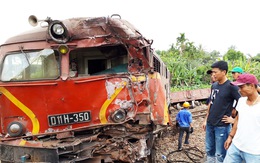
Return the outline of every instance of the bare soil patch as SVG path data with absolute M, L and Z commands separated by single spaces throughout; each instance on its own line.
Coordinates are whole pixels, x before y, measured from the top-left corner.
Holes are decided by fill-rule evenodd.
M 193 124 L 194 131 L 190 136 L 189 141 L 190 145 L 183 145 L 183 149 L 184 150 L 180 151 L 177 150 L 178 146 L 178 131 L 175 125 L 175 117 L 179 110 L 178 110 L 174 108 L 171 109 L 171 120 L 173 121 L 173 125 L 166 130 L 161 136 L 156 139 L 155 145 L 157 150 L 156 155 L 156 159 L 158 163 L 162 163 L 167 162 L 167 163 L 176 162 L 182 162 L 191 163 L 195 162 L 197 163 L 204 162 L 205 150 L 205 132 L 202 128 L 202 124 L 204 120 L 205 116 L 205 113 L 206 105 L 199 105 L 201 106 L 197 106 L 193 109 L 190 109 L 191 112 L 194 112 L 193 117 L 194 115 L 193 121 L 192 126 Z M 199 115 L 197 114 L 202 114 L 202 116 L 194 116 L 195 115 Z M 183 140 L 184 142 L 184 138 L 183 136 Z M 199 111 L 202 110 L 201 112 Z

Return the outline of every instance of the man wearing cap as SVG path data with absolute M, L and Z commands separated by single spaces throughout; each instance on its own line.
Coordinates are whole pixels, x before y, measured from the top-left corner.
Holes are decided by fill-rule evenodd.
M 235 81 L 236 81 L 239 75 L 244 73 L 243 69 L 240 67 L 235 67 L 230 71 L 232 72 L 232 76 L 234 80 Z M 260 84 L 258 84 L 257 90 L 260 95 Z M 208 74 L 211 73 L 211 70 L 208 70 L 207 72 Z
M 237 79 L 239 75 L 244 73 L 243 69 L 240 67 L 234 67 L 231 71 L 233 79 L 235 80 L 233 81 L 237 80 Z
M 242 96 L 239 100 L 236 108 L 238 112 L 234 125 L 224 145 L 225 149 L 228 149 L 224 162 L 225 163 L 240 163 L 243 161 L 247 163 L 259 163 L 260 161 L 260 102 L 260 96 L 257 91 L 257 87 L 258 81 L 254 75 L 250 74 L 243 74 L 238 77 L 237 81 L 230 83 L 239 87 L 239 91 Z
M 205 141 L 206 145 L 207 163 L 215 163 L 223 162 L 226 154 L 226 151 L 224 147 L 224 143 L 228 136 L 231 129 L 231 124 L 223 122 L 222 119 L 225 115 L 230 117 L 233 107 L 233 103 L 235 99 L 237 102 L 240 97 L 237 86 L 231 85 L 229 80 L 227 79 L 226 75 L 228 71 L 228 66 L 227 62 L 223 61 L 218 61 L 211 65 L 212 70 L 212 74 L 216 82 L 212 84 L 211 89 L 210 102 L 205 120 L 203 124 L 203 129 L 206 130 L 206 137 Z

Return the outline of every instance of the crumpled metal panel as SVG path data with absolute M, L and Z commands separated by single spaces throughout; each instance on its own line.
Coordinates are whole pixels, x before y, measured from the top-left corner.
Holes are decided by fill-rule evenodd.
M 91 37 L 96 37 L 113 34 L 119 37 L 128 38 L 136 37 L 140 37 L 142 35 L 138 32 L 136 32 L 136 29 L 129 23 L 125 20 L 119 18 L 103 17 L 99 17 L 97 18 L 89 18 L 75 19 L 71 19 L 69 20 L 72 25 L 73 23 L 73 29 L 78 29 L 82 31 L 84 31 L 81 29 L 83 29 L 88 32 L 84 32 L 84 36 Z M 76 34 L 77 37 L 81 37 L 83 36 L 77 35 Z M 77 31 L 73 32 L 74 33 Z
M 116 129 L 113 125 L 113 129 L 109 129 L 110 131 L 105 133 L 108 134 L 113 138 L 109 139 L 108 139 L 104 142 L 102 144 L 99 149 L 95 149 L 95 154 L 110 154 L 112 160 L 118 160 L 126 162 L 133 163 L 137 160 L 139 160 L 146 157 L 149 152 L 147 151 L 148 149 L 146 142 L 146 138 L 147 138 L 146 134 L 148 133 L 149 128 L 138 128 L 137 126 L 132 128 L 133 127 L 128 126 L 128 129 L 133 130 L 138 130 L 138 132 L 133 133 L 129 131 L 129 133 L 126 129 L 124 133 L 123 134 L 121 130 L 115 133 Z M 120 137 L 117 136 L 119 136 L 118 132 L 121 132 Z
M 17 161 L 23 156 L 29 155 L 26 161 L 43 161 L 58 162 L 69 161 L 76 162 L 86 160 L 94 160 L 100 156 L 109 156 L 109 160 L 114 160 L 126 162 L 133 163 L 137 160 L 147 159 L 146 158 L 149 153 L 150 148 L 146 142 L 149 134 L 152 134 L 152 129 L 150 125 L 143 125 L 141 126 L 137 124 L 126 123 L 124 124 L 107 126 L 99 129 L 99 132 L 92 130 L 98 134 L 89 134 L 92 133 L 88 130 L 86 134 L 81 133 L 67 134 L 58 135 L 59 140 L 53 136 L 44 138 L 41 140 L 29 140 L 26 147 L 18 146 L 19 145 L 14 143 L 20 143 L 15 140 L 8 143 L 14 145 L 1 145 L 1 159 L 8 161 Z M 37 142 L 42 144 L 41 147 L 37 147 L 29 146 L 29 144 L 33 144 L 33 142 Z M 48 158 L 44 158 L 49 153 L 56 156 L 51 160 Z M 73 135 L 75 137 L 66 137 Z M 65 138 L 61 138 L 62 135 Z
M 111 35 L 127 39 L 133 38 L 137 38 L 141 37 L 141 35 L 130 23 L 125 20 L 119 18 L 103 17 L 98 17 L 94 18 L 90 17 L 80 17 L 82 18 L 77 18 L 67 19 L 63 21 L 64 25 L 69 29 L 70 33 L 73 33 L 73 39 L 94 38 L 98 38 L 106 36 L 111 36 Z M 9 39 L 5 42 L 6 44 L 18 42 L 23 42 L 41 40 L 46 40 L 47 33 L 47 28 L 36 27 L 34 30 L 29 32 L 18 35 Z

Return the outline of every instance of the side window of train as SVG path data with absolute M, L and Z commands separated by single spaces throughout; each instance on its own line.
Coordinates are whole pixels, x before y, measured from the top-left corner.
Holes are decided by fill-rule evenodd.
M 165 68 L 165 73 L 167 80 L 168 78 L 168 70 L 166 66 Z
M 122 46 L 115 46 L 101 47 L 83 48 L 74 50 L 70 52 L 70 77 L 90 76 L 93 75 L 111 74 L 118 73 L 123 73 L 127 72 L 128 62 L 127 50 Z
M 159 72 L 160 74 L 160 69 L 161 65 L 159 60 L 155 57 L 153 57 L 153 61 L 154 71 Z
M 5 58 L 4 58 L 2 71 L 1 76 L 1 80 L 4 81 L 18 81 L 37 80 L 50 79 L 54 79 L 58 78 L 60 73 L 59 58 L 59 54 L 51 49 L 42 49 L 44 50 L 32 51 L 23 51 L 7 54 Z

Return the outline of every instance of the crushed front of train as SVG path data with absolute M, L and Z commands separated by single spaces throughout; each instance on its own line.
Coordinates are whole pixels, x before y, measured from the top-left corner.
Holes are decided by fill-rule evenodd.
M 165 69 L 160 59 L 155 60 L 155 54 L 151 46 L 151 41 L 145 39 L 137 29 L 117 15 L 112 17 L 78 18 L 67 19 L 61 21 L 48 18 L 40 22 L 40 26 L 7 40 L 0 48 L 1 75 L 0 80 L 0 121 L 1 125 L 0 146 L 0 160 L 7 162 L 113 162 L 156 162 L 152 156 L 154 139 L 169 123 L 168 105 L 169 101 L 169 72 L 154 71 L 154 65 L 159 65 L 159 69 Z M 37 17 L 30 17 L 30 23 L 38 23 Z

